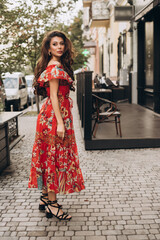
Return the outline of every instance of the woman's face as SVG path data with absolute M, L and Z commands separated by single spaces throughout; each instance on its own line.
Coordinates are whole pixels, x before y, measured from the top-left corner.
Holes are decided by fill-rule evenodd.
M 63 55 L 65 47 L 65 44 L 63 38 L 56 36 L 52 38 L 50 42 L 49 54 L 50 53 L 53 55 L 51 56 L 60 57 Z

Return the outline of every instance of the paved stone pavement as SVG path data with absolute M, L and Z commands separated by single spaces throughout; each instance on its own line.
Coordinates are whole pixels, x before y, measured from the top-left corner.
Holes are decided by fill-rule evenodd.
M 160 149 L 115 150 L 91 151 L 85 151 L 80 129 L 79 117 L 76 104 L 75 93 L 71 93 L 74 103 L 73 113 L 74 117 L 74 125 L 78 148 L 80 161 L 80 165 L 84 177 L 86 189 L 78 193 L 74 193 L 67 195 L 57 195 L 58 202 L 63 205 L 64 211 L 68 211 L 72 216 L 71 222 L 59 222 L 56 218 L 46 219 L 45 213 L 39 212 L 38 208 L 40 191 L 36 189 L 27 189 L 32 149 L 35 133 L 36 117 L 29 117 L 23 116 L 19 118 L 20 132 L 26 136 L 11 150 L 11 164 L 3 173 L 0 177 L 0 240 L 149 240 L 160 240 Z

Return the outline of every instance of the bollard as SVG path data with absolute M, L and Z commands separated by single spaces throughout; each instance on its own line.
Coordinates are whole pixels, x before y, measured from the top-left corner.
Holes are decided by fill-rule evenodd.
M 31 107 L 33 110 L 33 98 L 31 98 Z
M 10 105 L 10 109 L 12 113 L 13 111 L 13 105 Z

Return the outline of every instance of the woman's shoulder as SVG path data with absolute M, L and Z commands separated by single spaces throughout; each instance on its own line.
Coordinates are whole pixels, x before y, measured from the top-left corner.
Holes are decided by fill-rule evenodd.
M 53 62 L 49 62 L 47 66 L 48 67 L 54 67 L 52 66 L 62 67 L 62 64 L 60 62 L 56 61 L 51 61 Z
M 57 75 L 59 71 L 63 70 L 63 66 L 59 63 L 60 64 L 54 63 L 50 64 L 48 64 L 46 68 L 42 72 L 39 78 L 47 78 L 48 76 L 48 75 L 52 74 L 52 75 L 57 73 Z
M 64 80 L 66 80 L 69 82 L 67 83 L 72 83 L 73 81 L 66 71 L 63 68 L 62 64 L 58 66 L 57 65 L 52 63 L 53 64 L 48 64 L 48 66 L 46 68 L 41 74 L 38 80 L 38 82 L 46 82 L 52 79 L 56 79 L 56 78 Z

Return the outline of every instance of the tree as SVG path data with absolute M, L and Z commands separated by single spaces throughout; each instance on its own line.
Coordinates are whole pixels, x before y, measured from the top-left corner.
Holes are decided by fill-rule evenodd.
M 26 65 L 30 65 L 33 72 L 40 53 L 40 46 L 45 32 L 50 30 L 54 28 L 57 24 L 60 12 L 64 11 L 68 11 L 72 9 L 74 5 L 78 0 L 68 1 L 66 2 L 62 0 L 53 1 L 51 0 L 44 1 L 34 0 L 31 2 L 35 5 L 31 6 L 25 0 L 21 1 L 17 1 L 17 7 L 8 9 L 7 0 L 2 0 L 2 7 L 1 9 L 2 17 L 0 21 L 2 28 L 0 28 L 1 35 L 0 37 L 1 43 L 5 46 L 0 54 L 0 73 L 9 71 L 10 72 L 18 70 L 24 70 Z
M 87 38 L 85 37 L 83 37 L 82 22 L 83 24 L 82 15 L 82 11 L 79 11 L 78 16 L 79 17 L 75 17 L 74 22 L 69 26 L 68 31 L 70 35 L 70 39 L 72 42 L 75 49 L 76 55 L 75 59 L 74 60 L 74 70 L 75 70 L 84 66 L 86 62 L 87 62 L 90 55 L 85 56 L 83 53 L 84 49 L 84 41 L 87 41 Z
M 74 70 L 84 67 L 87 62 L 89 57 L 90 57 L 90 54 L 84 55 L 84 41 L 87 41 L 87 38 L 83 36 L 82 23 L 83 23 L 82 16 L 82 11 L 79 11 L 78 16 L 74 18 L 73 24 L 72 22 L 70 25 L 71 26 L 64 25 L 60 23 L 57 24 L 57 28 L 65 33 L 69 38 L 72 41 L 75 53 L 75 55 L 73 67 Z

